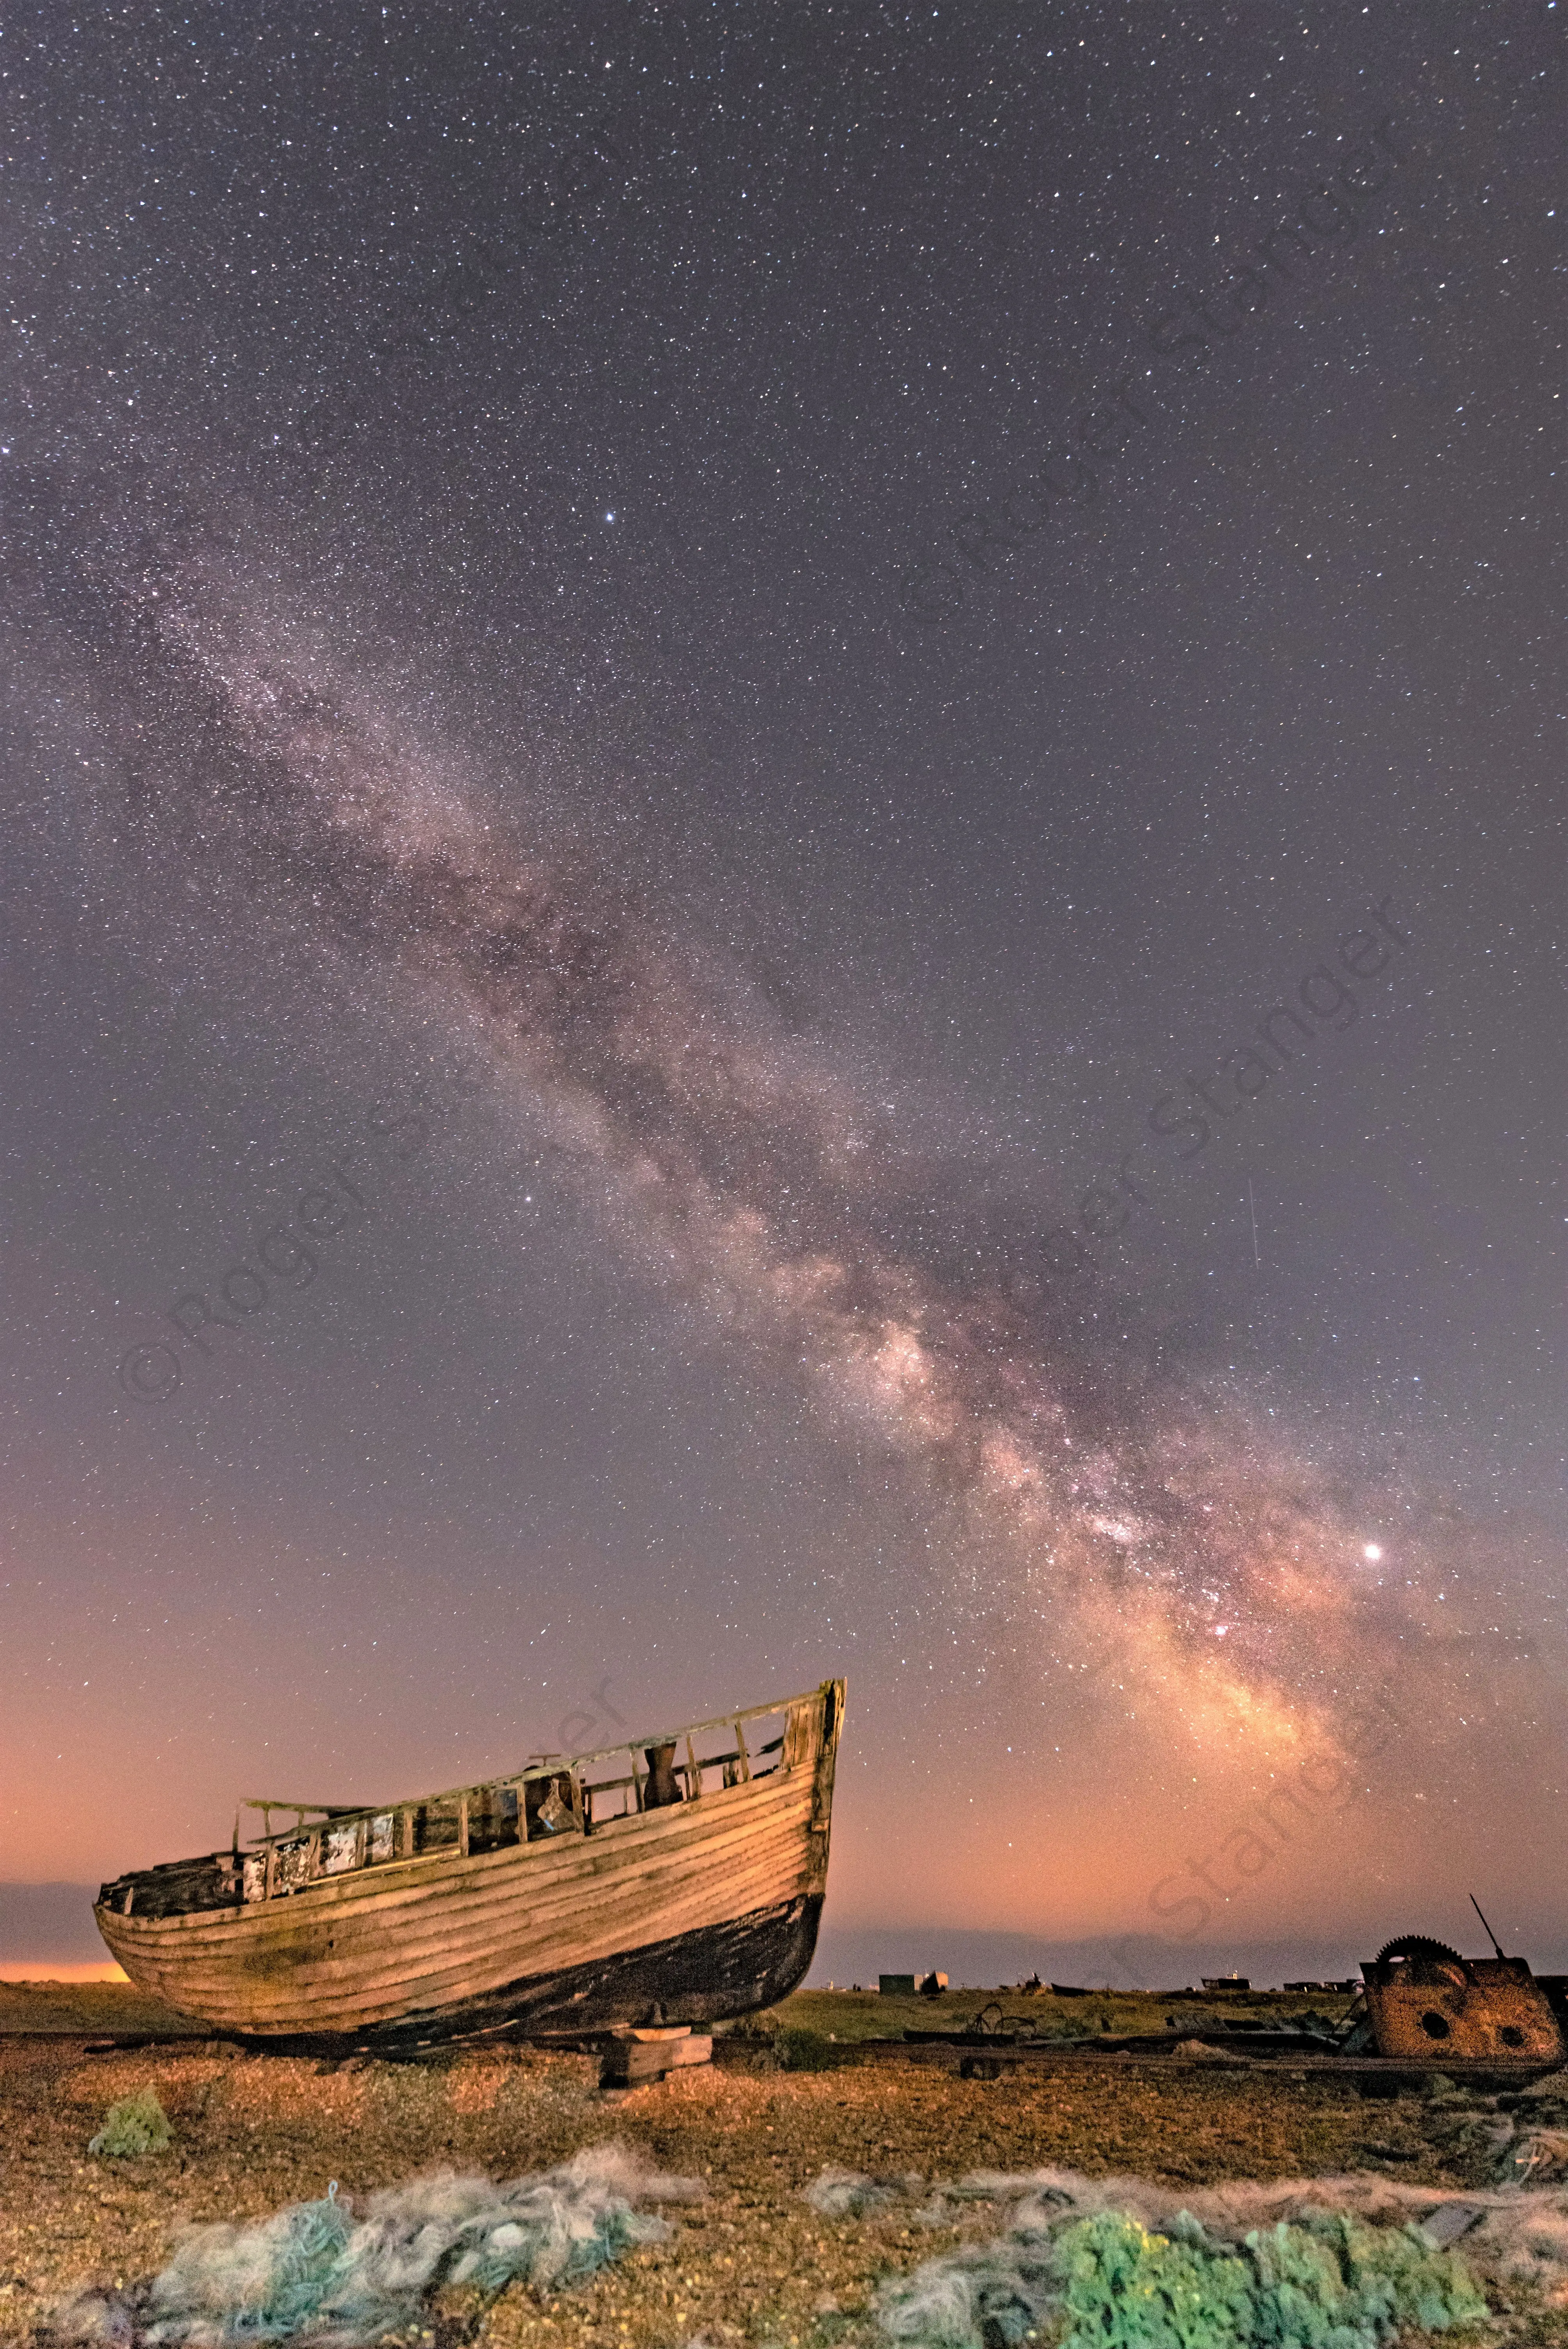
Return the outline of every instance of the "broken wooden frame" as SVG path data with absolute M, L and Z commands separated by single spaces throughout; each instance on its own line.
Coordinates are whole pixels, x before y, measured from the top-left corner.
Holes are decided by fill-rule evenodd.
M 232 1852 L 214 1856 L 227 1875 L 231 1897 L 248 1904 L 286 1896 L 310 1883 L 443 1849 L 464 1856 L 583 1833 L 648 1808 L 645 1752 L 685 1744 L 686 1759 L 673 1764 L 682 1803 L 790 1767 L 807 1756 L 814 1695 L 726 1714 L 676 1733 L 640 1737 L 569 1759 L 546 1755 L 527 1768 L 410 1802 L 358 1808 L 264 1798 L 243 1798 L 240 1808 L 262 1813 L 263 1833 L 241 1847 L 237 1812 Z M 745 1726 L 781 1717 L 779 1735 L 749 1744 Z M 699 1753 L 699 1743 L 718 1733 L 734 1742 L 717 1753 Z M 293 1812 L 293 1827 L 273 1832 L 273 1814 Z

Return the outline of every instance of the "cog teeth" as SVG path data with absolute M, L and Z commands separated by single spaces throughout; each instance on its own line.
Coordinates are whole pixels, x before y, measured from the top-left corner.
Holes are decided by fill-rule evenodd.
M 1381 1965 L 1396 1956 L 1409 1959 L 1424 1958 L 1464 1967 L 1466 1962 L 1458 1951 L 1432 1938 L 1419 1935 L 1396 1936 L 1377 1952 L 1377 1962 Z

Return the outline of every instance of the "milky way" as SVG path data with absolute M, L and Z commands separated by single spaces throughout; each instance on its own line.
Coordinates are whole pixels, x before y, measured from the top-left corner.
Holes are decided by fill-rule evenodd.
M 233 584 L 193 523 L 150 543 L 127 528 L 84 546 L 84 515 L 48 483 L 12 477 L 9 501 L 36 544 L 42 606 L 94 647 L 95 693 L 123 776 L 129 833 L 142 857 L 240 871 L 335 948 L 413 974 L 459 1031 L 484 1034 L 500 1082 L 523 1091 L 598 1208 L 604 1234 L 650 1281 L 699 1303 L 717 1330 L 802 1385 L 829 1425 L 907 1464 L 954 1518 L 954 1595 L 973 1610 L 1002 1614 L 1022 1651 L 1110 1669 L 1204 1734 L 1249 1726 L 1273 1749 L 1315 1732 L 1397 1647 L 1408 1666 L 1415 1628 L 1368 1579 L 1361 1550 L 1370 1495 L 1350 1501 L 1227 1397 L 1156 1370 L 1024 1276 L 959 1279 L 890 1234 L 909 1227 L 909 1158 L 886 1120 L 774 1020 L 743 975 L 661 933 L 644 907 L 499 819 L 459 779 L 399 742 L 369 688 Z
M 7 396 L 0 428 L 0 724 L 8 804 L 0 913 L 6 1300 L 0 1961 L 10 1879 L 82 1883 L 226 1835 L 240 1786 L 350 1795 L 479 1778 L 603 1704 L 610 1733 L 848 1673 L 853 1690 L 833 1867 L 838 1912 L 920 1929 L 825 1965 L 966 1964 L 948 1930 L 1181 1930 L 1161 1887 L 1294 1785 L 1313 1823 L 1158 1981 L 1232 1966 L 1337 1975 L 1398 1929 L 1465 1933 L 1470 1889 L 1512 1945 L 1568 1967 L 1551 1890 L 1562 1766 L 1559 1027 L 1561 773 L 1551 735 L 1561 479 L 1561 9 L 1342 13 L 954 11 L 403 10 L 236 13 L 37 10 L 5 26 Z M 974 1981 L 1100 1968 L 1038 1947 L 975 1959 Z M 1346 945 L 1383 907 L 1398 950 Z

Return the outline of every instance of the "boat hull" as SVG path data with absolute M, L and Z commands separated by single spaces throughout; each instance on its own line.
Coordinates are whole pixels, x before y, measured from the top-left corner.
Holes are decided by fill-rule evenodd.
M 594 1825 L 590 1831 L 470 1856 L 438 1853 L 360 1869 L 255 1903 L 157 1916 L 119 1913 L 111 1899 L 95 1911 L 106 1943 L 137 1985 L 219 2031 L 277 2046 L 404 2045 L 495 2032 L 538 2033 L 714 2021 L 775 2002 L 804 1976 L 814 1950 L 826 1879 L 833 1771 L 842 1701 L 839 1683 L 790 1707 L 790 1732 L 778 1769 L 680 1804 Z
M 545 1975 L 513 1982 L 463 2002 L 351 2036 L 353 2047 L 385 2054 L 508 2034 L 520 2038 L 574 2036 L 655 2022 L 706 2024 L 777 2003 L 803 1979 L 814 1953 L 822 1905 L 821 1895 L 810 1896 Z M 325 2053 L 351 2044 L 343 2033 L 309 2032 L 266 2041 L 273 2052 Z

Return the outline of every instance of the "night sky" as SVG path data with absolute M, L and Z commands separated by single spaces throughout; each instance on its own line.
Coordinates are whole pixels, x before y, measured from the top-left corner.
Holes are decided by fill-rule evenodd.
M 1535 5 L 1244 6 L 358 7 L 16 7 L 0 41 L 6 330 L 3 422 L 4 1559 L 0 1561 L 0 1917 L 57 1919 L 22 1955 L 92 1955 L 78 1885 L 226 1840 L 241 1795 L 342 1802 L 409 1795 L 849 1677 L 822 1977 L 918 1961 L 989 1972 L 1057 1951 L 1090 1979 L 1191 1980 L 1201 1964 L 1343 1970 L 1400 1930 L 1479 1946 L 1472 1890 L 1509 1948 L 1564 1964 L 1561 1191 L 1564 202 L 1563 12 Z

